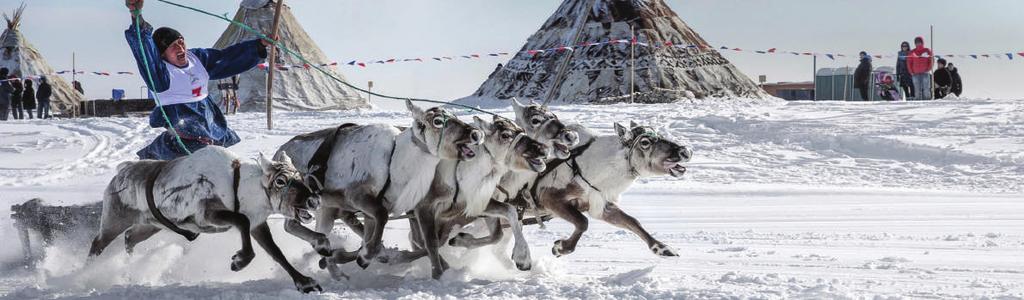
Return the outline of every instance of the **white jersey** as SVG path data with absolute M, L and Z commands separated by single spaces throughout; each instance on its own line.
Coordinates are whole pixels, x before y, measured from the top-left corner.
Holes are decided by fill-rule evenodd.
M 169 74 L 169 88 L 163 92 L 157 93 L 162 106 L 176 104 L 197 102 L 205 99 L 208 95 L 207 87 L 209 80 L 209 74 L 205 68 L 194 54 L 190 51 L 186 51 L 186 55 L 188 62 L 187 67 L 178 67 L 163 60 Z

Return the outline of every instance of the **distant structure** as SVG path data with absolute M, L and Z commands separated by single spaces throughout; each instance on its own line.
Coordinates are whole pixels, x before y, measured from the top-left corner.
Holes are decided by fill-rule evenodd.
M 810 81 L 804 82 L 787 82 L 769 83 L 761 84 L 761 87 L 768 93 L 776 97 L 787 100 L 815 100 L 815 89 L 814 82 Z
M 0 36 L 0 67 L 8 69 L 13 76 L 24 78 L 31 78 L 35 81 L 38 76 L 46 76 L 52 88 L 51 109 L 55 114 L 73 115 L 75 109 L 85 96 L 74 90 L 70 84 L 56 74 L 44 58 L 28 41 L 20 32 L 19 29 L 26 6 L 23 4 L 10 15 L 3 13 L 6 23 L 6 28 Z
M 470 98 L 487 99 L 508 99 L 515 96 L 520 99 L 547 100 L 565 103 L 606 103 L 634 101 L 644 103 L 671 102 L 686 98 L 731 97 L 766 98 L 770 96 L 714 49 L 684 22 L 661 0 L 566 0 L 535 34 L 530 37 L 523 48 L 499 70 L 494 71 Z M 631 41 L 633 29 L 637 42 L 650 46 L 632 45 L 628 42 L 578 46 L 585 43 L 627 39 Z M 527 50 L 554 49 L 562 46 L 573 46 L 573 51 L 547 51 L 543 53 L 528 53 Z
M 332 80 L 327 76 L 311 68 L 294 68 L 286 71 L 275 71 L 273 94 L 273 105 L 275 110 L 297 111 L 347 109 L 370 107 L 369 103 L 354 90 Z M 281 42 L 288 48 L 298 53 L 314 63 L 325 63 L 330 61 L 302 28 L 286 4 L 282 9 L 278 32 Z M 239 111 L 265 111 L 267 70 L 256 68 L 239 75 L 236 94 L 241 104 Z M 270 0 L 244 0 L 233 19 L 263 32 L 270 32 L 274 15 L 274 2 Z M 221 49 L 236 43 L 256 38 L 256 36 L 236 26 L 229 26 L 214 45 L 215 48 Z M 277 64 L 303 66 L 302 62 L 282 51 L 278 51 Z M 221 93 L 209 94 L 217 104 L 222 102 Z M 325 67 L 337 77 L 343 79 L 342 75 L 331 68 Z M 209 85 L 215 87 L 220 83 L 212 80 Z

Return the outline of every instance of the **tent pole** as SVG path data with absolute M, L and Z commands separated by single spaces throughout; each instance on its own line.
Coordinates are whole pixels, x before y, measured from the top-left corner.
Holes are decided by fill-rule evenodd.
M 814 95 L 812 96 L 812 100 L 817 100 L 817 87 L 816 82 L 817 84 L 817 78 L 816 74 L 817 70 L 816 63 L 817 59 L 817 55 L 813 55 L 812 72 L 812 86 L 813 84 L 812 92 Z
M 273 78 L 276 60 L 276 45 L 272 43 L 269 47 L 268 56 L 267 92 L 266 107 L 267 129 L 272 130 L 273 123 L 272 122 L 272 98 Z M 274 18 L 271 30 L 271 36 L 276 37 L 278 30 L 282 7 L 284 0 L 277 0 Z

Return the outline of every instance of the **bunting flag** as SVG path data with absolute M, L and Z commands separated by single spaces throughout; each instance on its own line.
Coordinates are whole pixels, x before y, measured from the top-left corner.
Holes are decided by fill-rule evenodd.
M 654 42 L 646 42 L 634 37 L 627 39 L 610 39 L 599 42 L 584 42 L 574 45 L 565 45 L 544 49 L 528 49 L 513 53 L 505 52 L 479 53 L 450 56 L 429 57 L 425 59 L 441 62 L 446 61 L 453 61 L 459 58 L 466 59 L 479 59 L 485 57 L 497 57 L 523 53 L 531 56 L 544 55 L 562 55 L 566 52 L 573 52 L 578 48 L 595 46 L 628 44 L 632 46 L 638 46 L 657 49 L 667 47 L 689 49 L 711 49 L 728 50 L 734 52 L 748 52 L 765 55 L 786 54 L 797 56 L 823 56 L 834 61 L 840 58 L 852 57 L 856 58 L 860 55 L 848 55 L 840 53 L 825 53 L 806 51 L 785 51 L 773 47 L 766 50 L 747 50 L 737 47 L 720 46 L 716 47 L 706 45 L 676 44 L 672 41 Z M 1005 56 L 1012 61 L 1014 54 L 1024 57 L 1024 52 L 1007 52 L 994 54 L 926 54 L 919 57 L 954 58 L 968 58 L 979 59 L 979 57 L 1000 59 Z M 402 62 L 424 62 L 425 58 L 410 58 L 401 59 L 389 58 L 391 59 L 373 60 L 362 62 L 358 60 L 352 60 L 345 64 L 352 66 L 357 66 L 365 68 L 368 64 L 386 64 Z M 876 59 L 893 58 L 899 58 L 896 54 L 885 55 L 877 54 L 870 56 Z M 301 67 L 308 70 L 312 66 L 306 65 L 298 66 L 285 66 L 289 69 Z M 319 66 L 337 66 L 337 62 L 319 64 Z M 260 64 L 259 68 L 265 70 L 267 65 Z M 70 71 L 62 71 L 57 74 L 64 74 Z M 98 75 L 103 72 L 92 72 Z

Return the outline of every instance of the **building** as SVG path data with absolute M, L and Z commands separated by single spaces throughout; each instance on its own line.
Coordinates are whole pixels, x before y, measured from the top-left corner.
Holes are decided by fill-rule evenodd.
M 777 83 L 769 83 L 761 84 L 762 89 L 773 96 L 787 100 L 815 100 L 815 90 L 813 82 L 779 82 Z

